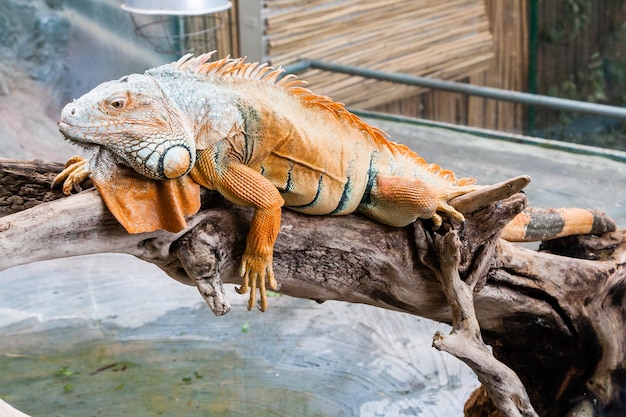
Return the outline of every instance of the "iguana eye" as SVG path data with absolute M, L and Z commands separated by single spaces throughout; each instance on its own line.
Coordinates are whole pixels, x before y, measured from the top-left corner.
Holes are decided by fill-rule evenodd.
M 115 109 L 121 109 L 125 107 L 126 103 L 126 99 L 122 98 L 114 98 L 109 102 L 109 106 Z

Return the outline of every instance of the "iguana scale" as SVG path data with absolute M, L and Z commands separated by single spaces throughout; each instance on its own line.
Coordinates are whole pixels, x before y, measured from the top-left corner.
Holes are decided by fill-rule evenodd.
M 420 219 L 430 219 L 438 228 L 444 216 L 463 222 L 464 216 L 447 203 L 451 198 L 477 190 L 475 179 L 456 178 L 453 172 L 427 162 L 406 147 L 389 141 L 384 132 L 367 124 L 328 97 L 317 95 L 304 87 L 304 83 L 292 75 L 279 79 L 282 70 L 229 58 L 209 63 L 210 53 L 196 57 L 187 55 L 176 62 L 101 84 L 63 109 L 59 128 L 67 139 L 94 150 L 94 156 L 88 161 L 78 157 L 70 160 L 66 169 L 55 179 L 55 185 L 62 183 L 66 194 L 87 177 L 91 178 L 111 211 L 129 233 L 139 233 L 162 229 L 177 232 L 185 228 L 185 218 L 200 210 L 199 186 L 216 190 L 234 203 L 255 207 L 240 268 L 243 283 L 238 291 L 243 294 L 250 289 L 249 310 L 254 305 L 257 287 L 261 297 L 261 311 L 267 309 L 266 282 L 273 290 L 277 286 L 272 267 L 273 247 L 280 228 L 281 207 L 312 215 L 338 215 L 359 212 L 377 221 L 400 228 Z M 577 226 L 566 231 L 571 234 L 592 233 L 595 222 L 586 215 L 573 218 Z M 531 223 L 532 214 L 527 214 L 511 228 L 510 237 L 523 240 L 528 236 L 523 227 Z

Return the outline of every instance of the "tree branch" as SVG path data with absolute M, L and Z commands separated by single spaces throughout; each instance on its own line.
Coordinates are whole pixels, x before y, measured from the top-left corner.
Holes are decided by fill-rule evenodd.
M 436 236 L 434 241 L 435 251 L 438 255 L 440 268 L 433 271 L 443 290 L 452 309 L 453 321 L 453 329 L 448 337 L 438 332 L 434 335 L 433 346 L 437 349 L 447 352 L 458 358 L 468 365 L 476 374 L 498 409 L 505 415 L 511 417 L 538 417 L 531 404 L 525 389 L 515 372 L 495 358 L 483 341 L 474 308 L 472 288 L 461 280 L 458 271 L 460 260 L 461 243 L 456 232 L 450 232 L 443 236 Z
M 438 338 L 437 345 L 474 364 L 480 373 L 485 366 L 489 371 L 481 378 L 498 404 L 506 404 L 508 394 L 521 392 L 519 383 L 505 370 L 508 385 L 499 393 L 493 390 L 500 378 L 501 362 L 518 374 L 538 415 L 565 415 L 592 400 L 595 412 L 624 408 L 620 395 L 625 385 L 624 296 L 626 292 L 626 231 L 618 231 L 595 239 L 583 237 L 570 242 L 584 259 L 533 251 L 497 239 L 501 228 L 526 205 L 525 195 L 517 193 L 501 201 L 485 205 L 492 197 L 465 211 L 467 221 L 450 259 L 449 249 L 428 243 L 442 239 L 426 222 L 400 229 L 384 226 L 358 215 L 336 217 L 306 216 L 285 210 L 274 256 L 275 270 L 281 293 L 302 298 L 363 303 L 455 324 L 455 335 Z M 242 283 L 236 272 L 252 212 L 248 209 L 232 205 L 218 195 L 204 194 L 202 210 L 190 219 L 187 229 L 176 234 L 161 231 L 129 236 L 107 210 L 97 192 L 91 190 L 34 206 L 38 202 L 60 196 L 48 188 L 49 181 L 62 165 L 0 160 L 0 210 L 13 213 L 0 218 L 0 269 L 41 260 L 101 252 L 127 253 L 159 266 L 172 277 L 188 285 L 195 285 L 216 314 L 225 314 L 229 308 L 221 283 Z M 486 361 L 477 326 L 471 314 L 472 297 L 475 317 L 498 362 Z M 521 393 L 514 402 L 521 415 L 530 409 Z M 474 351 L 460 340 L 473 340 Z M 462 290 L 452 293 L 449 287 L 461 285 Z M 454 296 L 466 300 L 454 305 Z

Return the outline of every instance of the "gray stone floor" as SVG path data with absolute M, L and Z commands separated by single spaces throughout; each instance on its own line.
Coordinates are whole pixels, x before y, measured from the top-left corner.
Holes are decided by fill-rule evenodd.
M 0 398 L 32 415 L 99 416 L 134 415 L 241 416 L 461 416 L 463 403 L 478 381 L 462 363 L 431 348 L 432 336 L 436 330 L 447 331 L 447 326 L 404 314 L 363 306 L 332 302 L 319 305 L 311 301 L 280 297 L 272 298 L 270 310 L 264 314 L 245 311 L 246 298 L 236 295 L 231 285 L 226 290 L 234 310 L 224 317 L 214 317 L 195 289 L 172 281 L 155 267 L 125 256 L 107 254 L 32 264 L 0 272 Z M 575 154 L 402 123 L 369 120 L 389 133 L 395 141 L 406 143 L 431 162 L 454 170 L 458 175 L 476 177 L 484 185 L 522 174 L 532 175 L 533 181 L 526 190 L 531 204 L 540 208 L 570 206 L 600 208 L 613 216 L 622 227 L 626 226 L 626 164 L 599 157 Z

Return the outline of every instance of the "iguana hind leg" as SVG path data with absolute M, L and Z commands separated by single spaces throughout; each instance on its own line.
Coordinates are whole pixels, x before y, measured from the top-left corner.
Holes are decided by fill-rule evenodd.
M 380 222 L 393 226 L 402 227 L 414 222 L 419 218 L 432 220 L 436 228 L 442 225 L 442 219 L 440 213 L 463 222 L 464 216 L 447 203 L 450 199 L 476 190 L 477 186 L 472 185 L 464 186 L 450 186 L 440 190 L 429 184 L 419 179 L 413 179 L 397 176 L 378 176 L 369 197 L 369 201 L 365 202 L 359 207 L 359 211 Z

